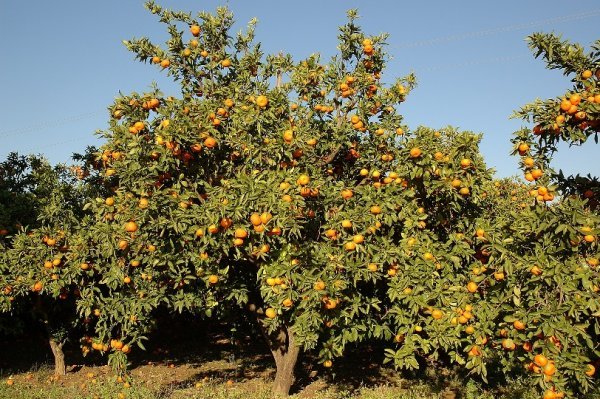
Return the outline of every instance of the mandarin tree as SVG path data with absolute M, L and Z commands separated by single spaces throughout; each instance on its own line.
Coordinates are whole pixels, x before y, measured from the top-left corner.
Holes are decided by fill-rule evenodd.
M 11 325 L 26 313 L 30 313 L 45 332 L 55 358 L 55 373 L 64 374 L 66 370 L 62 348 L 68 337 L 76 314 L 75 305 L 80 275 L 79 270 L 66 267 L 65 262 L 70 256 L 68 233 L 82 215 L 82 208 L 92 190 L 88 185 L 78 183 L 73 170 L 63 165 L 52 166 L 41 157 L 18 157 L 13 154 L 2 165 L 3 182 L 11 186 L 1 192 L 10 198 L 3 207 L 4 215 L 19 223 L 18 230 L 9 236 L 10 241 L 6 241 L 2 255 L 2 300 L 4 304 L 16 303 L 11 315 Z
M 565 177 L 561 171 L 555 173 L 550 164 L 559 143 L 564 142 L 570 145 L 581 145 L 594 135 L 596 142 L 600 124 L 600 86 L 600 42 L 595 42 L 592 53 L 586 54 L 580 45 L 572 44 L 552 34 L 537 33 L 529 36 L 529 43 L 536 56 L 543 56 L 549 69 L 562 69 L 565 75 L 572 75 L 573 87 L 563 95 L 552 99 L 536 101 L 523 107 L 515 115 L 535 124 L 533 129 L 524 128 L 516 133 L 513 140 L 514 154 L 520 156 L 525 179 L 530 182 L 530 204 L 505 227 L 505 234 L 512 238 L 504 245 L 498 245 L 499 261 L 507 275 L 507 284 L 513 286 L 513 295 L 503 304 L 504 324 L 499 324 L 502 332 L 519 346 L 513 357 L 523 363 L 545 392 L 544 398 L 562 397 L 565 392 L 572 396 L 591 390 L 597 393 L 598 388 L 593 379 L 599 356 L 598 345 L 600 326 L 598 319 L 600 308 L 598 261 L 600 257 L 597 240 L 600 229 L 600 216 L 597 209 L 598 185 L 597 178 L 577 176 Z M 517 320 L 523 324 L 517 328 Z
M 144 38 L 124 42 L 140 61 L 151 63 L 181 84 L 181 96 L 164 96 L 157 87 L 146 93 L 120 96 L 110 108 L 110 128 L 101 134 L 106 140 L 93 162 L 111 193 L 85 205 L 90 214 L 77 231 L 82 235 L 78 261 L 89 262 L 98 277 L 97 284 L 82 288 L 78 309 L 95 327 L 94 349 L 111 350 L 110 362 L 122 369 L 132 345 L 140 345 L 152 323 L 152 312 L 161 305 L 177 311 L 190 310 L 209 316 L 248 310 L 265 336 L 276 362 L 275 393 L 287 394 L 294 379 L 294 371 L 300 350 L 316 349 L 325 367 L 330 367 L 348 343 L 369 339 L 388 339 L 403 347 L 392 355 L 397 366 L 416 367 L 413 352 L 466 351 L 471 341 L 463 337 L 450 315 L 458 306 L 469 305 L 467 267 L 483 255 L 478 227 L 492 231 L 481 217 L 484 184 L 492 179 L 478 151 L 479 136 L 449 128 L 438 131 L 422 128 L 409 132 L 397 110 L 415 84 L 413 75 L 384 84 L 382 76 L 387 57 L 384 51 L 385 36 L 366 36 L 355 23 L 356 11 L 349 11 L 349 22 L 340 28 L 340 53 L 324 63 L 317 53 L 298 63 L 286 54 L 264 55 L 254 40 L 254 23 L 235 37 L 228 35 L 234 19 L 228 10 L 220 7 L 215 14 L 173 12 L 148 1 L 147 8 L 165 24 L 170 36 L 164 48 Z M 451 339 L 442 338 L 451 329 Z

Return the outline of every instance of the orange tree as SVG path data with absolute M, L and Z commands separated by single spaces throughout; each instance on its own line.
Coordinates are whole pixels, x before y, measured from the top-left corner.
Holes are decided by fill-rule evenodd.
M 533 129 L 524 128 L 514 134 L 514 154 L 519 156 L 525 179 L 531 183 L 529 188 L 530 204 L 504 228 L 510 241 L 495 246 L 499 267 L 503 268 L 507 277 L 505 284 L 512 287 L 512 293 L 506 290 L 502 293 L 504 301 L 501 307 L 504 314 L 504 323 L 500 323 L 499 339 L 509 339 L 517 346 L 511 355 L 515 361 L 522 362 L 544 390 L 544 398 L 562 397 L 564 393 L 575 394 L 592 389 L 598 393 L 594 380 L 599 355 L 598 344 L 600 299 L 598 293 L 600 285 L 598 270 L 599 255 L 597 237 L 600 227 L 600 216 L 597 211 L 598 186 L 597 179 L 590 177 L 565 177 L 562 172 L 555 172 L 549 165 L 559 142 L 580 145 L 593 135 L 596 140 L 600 125 L 600 100 L 598 82 L 600 78 L 600 54 L 598 41 L 590 54 L 585 54 L 582 47 L 562 40 L 555 35 L 538 33 L 529 37 L 530 46 L 537 56 L 543 56 L 549 68 L 562 69 L 566 75 L 572 75 L 573 87 L 560 97 L 536 101 L 524 107 L 514 115 L 534 123 Z
M 2 310 L 9 311 L 13 301 L 15 305 L 9 320 L 13 325 L 27 312 L 39 323 L 46 335 L 55 358 L 55 372 L 62 375 L 66 371 L 62 347 L 68 338 L 76 315 L 75 304 L 81 270 L 64 267 L 69 253 L 68 232 L 77 225 L 84 203 L 92 190 L 89 186 L 77 183 L 76 177 L 69 168 L 63 165 L 52 166 L 43 159 L 35 157 L 19 157 L 12 154 L 1 166 L 2 182 L 10 186 L 2 190 L 2 195 L 8 195 L 6 205 L 2 207 L 3 216 L 17 223 L 9 237 L 10 241 L 3 239 L 3 250 L 0 267 L 2 271 Z
M 124 42 L 140 61 L 152 63 L 181 84 L 181 97 L 164 97 L 156 87 L 147 93 L 120 96 L 110 108 L 110 128 L 101 134 L 106 140 L 92 162 L 111 193 L 87 203 L 72 261 L 87 264 L 96 281 L 81 288 L 78 311 L 96 329 L 91 348 L 111 352 L 109 361 L 122 370 L 131 347 L 141 344 L 152 323 L 153 313 L 160 305 L 176 311 L 191 310 L 207 316 L 231 314 L 243 308 L 255 318 L 268 343 L 276 364 L 274 392 L 287 394 L 294 379 L 294 370 L 300 350 L 316 349 L 324 367 L 330 367 L 348 343 L 369 339 L 387 339 L 402 347 L 387 353 L 397 366 L 417 367 L 415 354 L 429 355 L 444 352 L 462 360 L 475 342 L 473 307 L 472 292 L 480 288 L 469 280 L 469 266 L 487 262 L 483 244 L 493 229 L 482 216 L 485 186 L 492 179 L 478 151 L 479 136 L 449 128 L 438 130 L 420 128 L 410 134 L 396 109 L 416 83 L 413 75 L 384 84 L 381 77 L 386 60 L 384 36 L 367 37 L 355 23 L 356 12 L 349 11 L 349 22 L 340 28 L 340 53 L 324 64 L 317 54 L 299 62 L 284 54 L 265 56 L 253 41 L 254 23 L 243 33 L 231 38 L 232 14 L 222 7 L 215 14 L 201 13 L 197 18 L 147 2 L 147 8 L 167 26 L 170 37 L 163 48 L 144 38 Z M 460 309 L 469 323 L 451 315 Z
M 11 309 L 14 298 L 11 287 L 6 280 L 6 275 L 9 270 L 9 264 L 6 258 L 7 251 L 11 244 L 12 236 L 24 225 L 28 226 L 37 224 L 36 211 L 40 205 L 32 191 L 36 186 L 31 170 L 42 162 L 34 157 L 19 156 L 16 152 L 7 155 L 7 159 L 0 163 L 0 286 L 2 290 L 0 298 L 0 310 L 7 312 Z M 11 320 L 1 319 L 0 324 L 0 331 L 15 332 L 18 324 Z

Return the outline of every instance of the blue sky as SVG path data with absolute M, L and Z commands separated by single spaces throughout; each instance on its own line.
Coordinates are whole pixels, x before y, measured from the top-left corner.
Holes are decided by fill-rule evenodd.
M 559 71 L 547 71 L 542 62 L 533 58 L 524 41 L 525 36 L 536 31 L 554 31 L 573 41 L 588 45 L 600 37 L 600 3 L 596 0 L 582 0 L 575 2 L 530 0 L 526 1 L 430 1 L 408 2 L 397 0 L 339 0 L 321 1 L 244 0 L 218 1 L 164 0 L 159 2 L 162 6 L 188 11 L 213 10 L 220 5 L 228 5 L 234 12 L 238 31 L 253 17 L 258 17 L 257 37 L 266 52 L 288 51 L 298 60 L 314 52 L 329 56 L 335 52 L 338 26 L 345 22 L 345 10 L 358 7 L 363 29 L 370 34 L 390 33 L 388 51 L 393 58 L 384 74 L 388 81 L 414 71 L 420 84 L 400 109 L 410 127 L 424 125 L 435 127 L 450 125 L 484 134 L 481 148 L 488 165 L 495 168 L 499 177 L 518 173 L 517 159 L 509 156 L 511 134 L 521 126 L 521 121 L 508 119 L 513 110 L 537 97 L 544 98 L 560 95 L 570 83 Z M 99 144 L 93 133 L 107 126 L 107 107 L 120 92 L 143 91 L 155 80 L 167 93 L 174 93 L 174 87 L 157 68 L 136 62 L 121 43 L 123 39 L 145 36 L 162 43 L 166 37 L 163 27 L 144 7 L 141 0 L 106 0 L 100 1 L 62 0 L 58 2 L 38 1 L 0 1 L 0 105 L 2 120 L 0 127 L 0 161 L 9 152 L 42 153 L 53 162 L 67 162 L 73 152 L 82 152 L 86 145 Z M 580 148 L 562 148 L 553 165 L 569 173 L 600 175 L 600 167 L 597 161 L 598 148 L 592 141 Z

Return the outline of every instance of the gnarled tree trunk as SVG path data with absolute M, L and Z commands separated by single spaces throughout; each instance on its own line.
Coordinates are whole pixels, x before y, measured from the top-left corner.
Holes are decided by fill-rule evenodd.
M 62 348 L 63 348 L 64 343 L 58 342 L 50 336 L 49 342 L 54 358 L 55 371 L 55 375 L 66 375 L 66 366 L 64 353 Z
M 288 396 L 291 387 L 295 380 L 295 369 L 300 351 L 300 348 L 296 345 L 292 331 L 286 326 L 282 326 L 272 335 L 265 335 L 267 340 L 276 365 L 276 373 L 274 383 L 272 389 L 273 393 L 280 396 Z

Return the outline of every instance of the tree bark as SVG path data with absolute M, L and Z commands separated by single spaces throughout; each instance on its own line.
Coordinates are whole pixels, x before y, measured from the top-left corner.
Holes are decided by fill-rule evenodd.
M 54 370 L 55 375 L 66 375 L 66 366 L 64 353 L 62 348 L 64 344 L 58 342 L 51 337 L 50 336 L 49 342 L 54 358 L 55 372 Z
M 295 343 L 294 336 L 290 329 L 285 326 L 281 326 L 275 334 L 267 337 L 268 343 L 276 365 L 276 372 L 275 379 L 273 384 L 272 391 L 275 395 L 282 396 L 288 396 L 291 388 L 295 380 L 295 369 L 300 351 L 300 349 Z

